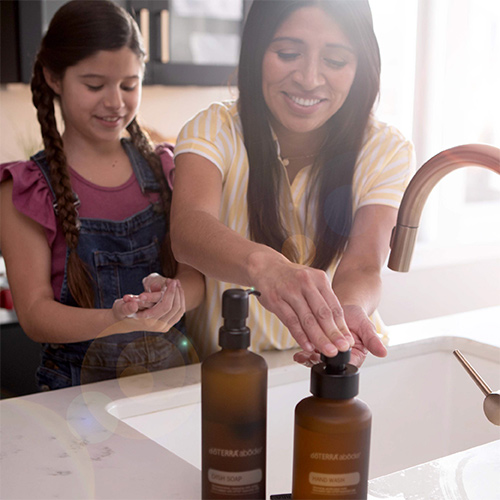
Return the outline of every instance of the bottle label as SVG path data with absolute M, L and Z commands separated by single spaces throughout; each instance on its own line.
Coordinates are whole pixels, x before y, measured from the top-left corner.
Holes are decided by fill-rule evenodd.
M 358 472 L 342 474 L 327 474 L 315 472 L 310 472 L 309 477 L 309 483 L 314 486 L 327 487 L 329 488 L 334 487 L 354 486 L 360 483 L 360 475 Z
M 262 469 L 256 469 L 248 471 L 238 472 L 221 471 L 213 469 L 209 469 L 208 474 L 209 481 L 214 484 L 221 485 L 242 486 L 246 486 L 258 483 L 262 480 Z
M 202 498 L 207 499 L 236 498 L 251 498 L 260 499 L 265 498 L 265 474 L 266 452 L 265 443 L 266 433 L 265 420 L 232 424 L 216 422 L 204 419 L 202 429 L 203 444 L 202 451 Z
M 246 449 L 224 449 L 212 447 L 208 451 L 209 455 L 224 457 L 237 458 L 242 458 L 255 456 L 261 454 L 263 450 L 263 447 L 250 448 Z

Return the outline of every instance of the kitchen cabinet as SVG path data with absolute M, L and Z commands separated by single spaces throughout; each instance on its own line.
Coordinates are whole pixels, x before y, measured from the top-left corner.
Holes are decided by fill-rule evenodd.
M 1 384 L 0 389 L 0 399 L 26 395 L 38 392 L 35 375 L 40 362 L 41 351 L 40 344 L 33 341 L 26 335 L 17 321 L 2 323 L 0 329 L 0 352 L 1 356 L 0 363 L 0 380 Z
M 147 48 L 149 58 L 146 67 L 145 83 L 175 85 L 226 85 L 230 82 L 234 83 L 239 55 L 240 38 L 244 18 L 251 2 L 244 0 L 212 0 L 208 2 L 201 0 L 153 0 L 149 1 L 133 0 L 126 3 L 140 26 Z
M 227 85 L 230 81 L 234 84 L 239 53 L 240 37 L 245 16 L 250 4 L 250 0 L 165 0 L 113 0 L 131 12 L 141 29 L 148 54 L 144 84 L 187 85 Z M 18 82 L 29 83 L 34 59 L 41 39 L 47 28 L 53 15 L 68 0 L 2 0 L 2 41 L 1 54 L 2 64 L 1 83 Z

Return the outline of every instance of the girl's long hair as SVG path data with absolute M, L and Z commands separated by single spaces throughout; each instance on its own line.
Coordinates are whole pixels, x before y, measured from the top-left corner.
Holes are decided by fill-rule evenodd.
M 58 131 L 54 109 L 54 102 L 57 97 L 45 80 L 43 68 L 47 68 L 53 74 L 62 79 L 67 68 L 102 50 L 113 51 L 128 46 L 142 61 L 145 54 L 140 33 L 135 21 L 127 12 L 112 1 L 104 0 L 73 0 L 64 5 L 56 12 L 43 39 L 34 64 L 31 86 L 33 104 L 37 110 L 37 117 L 40 124 L 46 158 L 50 168 L 51 184 L 56 196 L 57 218 L 62 229 L 69 252 L 67 267 L 68 285 L 72 296 L 81 307 L 94 308 L 94 287 L 92 278 L 85 264 L 78 255 L 79 223 L 62 137 Z M 152 143 L 135 118 L 127 127 L 132 141 L 144 158 L 148 161 L 161 188 L 160 194 L 167 225 L 167 234 L 162 246 L 162 259 L 164 275 L 171 276 L 175 275 L 176 265 L 170 247 L 168 230 L 171 193 L 162 170 L 161 161 L 154 151 Z
M 367 0 L 255 0 L 248 14 L 242 37 L 238 74 L 239 108 L 243 129 L 244 140 L 249 160 L 249 184 L 247 196 L 250 233 L 253 240 L 270 246 L 292 260 L 296 260 L 296 250 L 286 241 L 289 237 L 280 214 L 279 203 L 280 164 L 268 120 L 269 113 L 262 91 L 262 64 L 265 53 L 277 29 L 291 13 L 302 7 L 317 6 L 333 17 L 353 45 L 357 58 L 357 70 L 350 92 L 343 105 L 326 123 L 327 134 L 319 153 L 313 165 L 308 190 L 309 202 L 314 193 L 316 199 L 315 228 L 314 242 L 316 250 L 311 266 L 324 270 L 343 253 L 353 221 L 352 204 L 352 186 L 355 163 L 358 157 L 369 118 L 380 88 L 380 56 L 378 44 L 373 29 L 371 11 Z

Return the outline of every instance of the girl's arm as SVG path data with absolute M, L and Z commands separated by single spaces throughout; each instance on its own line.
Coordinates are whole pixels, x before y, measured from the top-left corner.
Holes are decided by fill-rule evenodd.
M 325 272 L 289 262 L 283 255 L 267 246 L 250 241 L 229 228 L 219 221 L 222 187 L 221 175 L 217 167 L 208 160 L 196 154 L 186 153 L 176 157 L 176 176 L 171 215 L 171 231 L 172 247 L 177 260 L 192 266 L 204 274 L 219 280 L 257 288 L 261 293 L 260 302 L 268 309 L 277 315 L 303 349 L 311 351 L 315 348 L 331 356 L 337 353 L 338 349 L 345 350 L 354 342 L 345 323 L 340 303 L 333 292 Z
M 32 340 L 39 342 L 64 343 L 88 340 L 104 335 L 110 334 L 109 328 L 136 310 L 136 303 L 125 304 L 112 309 L 87 309 L 63 305 L 55 300 L 51 284 L 51 253 L 43 228 L 37 223 L 17 210 L 12 203 L 12 181 L 4 181 L 0 186 L 0 204 L 1 208 L 0 243 L 7 270 L 8 278 L 18 319 L 23 329 Z M 130 320 L 125 326 L 129 329 L 120 332 L 144 329 L 142 324 L 138 327 L 137 321 Z

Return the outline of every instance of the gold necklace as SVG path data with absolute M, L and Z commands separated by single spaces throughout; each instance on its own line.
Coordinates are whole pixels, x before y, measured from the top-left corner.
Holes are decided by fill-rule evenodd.
M 306 155 L 304 155 L 292 157 L 288 157 L 282 158 L 282 162 L 285 167 L 289 165 L 290 163 L 290 161 L 297 160 L 301 160 L 316 157 L 316 153 L 312 154 Z

